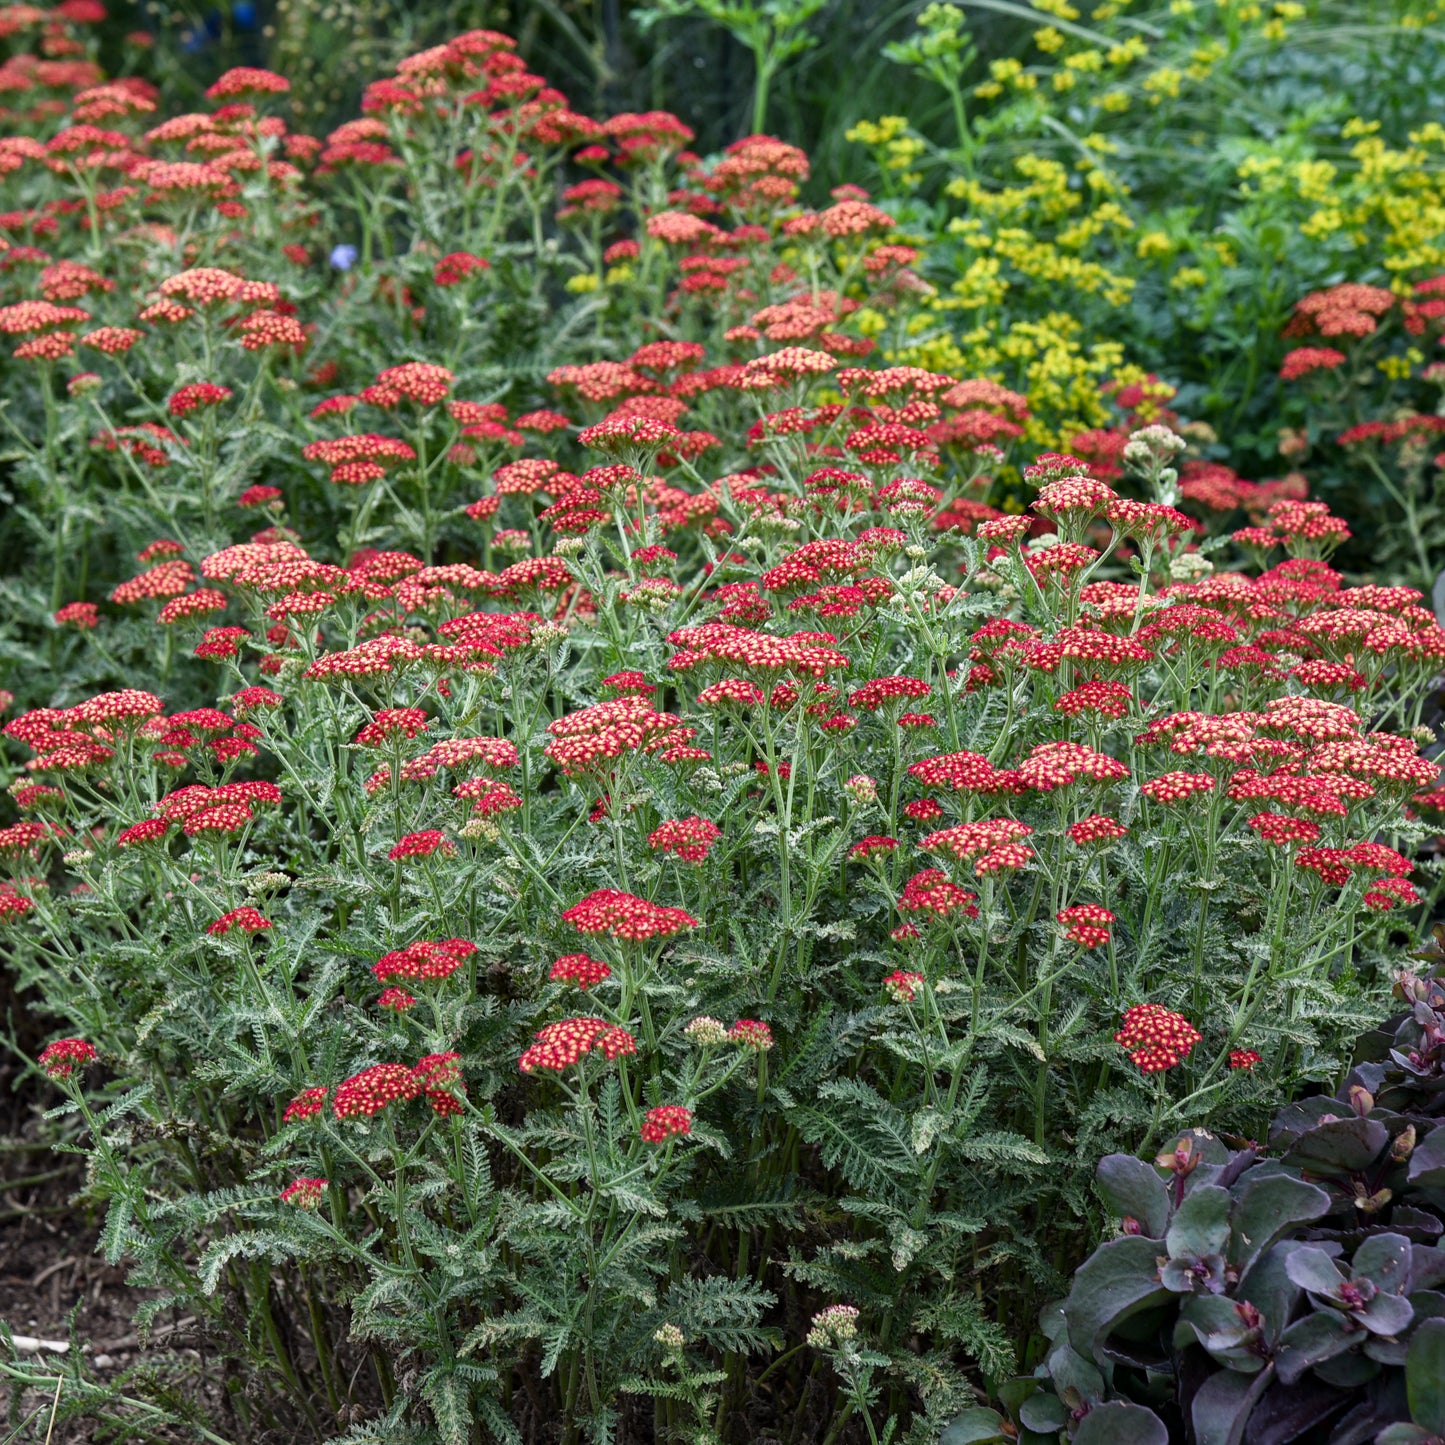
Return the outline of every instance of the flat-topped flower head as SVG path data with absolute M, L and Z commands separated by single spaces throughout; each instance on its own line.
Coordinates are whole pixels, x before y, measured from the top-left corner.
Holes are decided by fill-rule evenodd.
M 254 906 L 243 905 L 224 914 L 207 926 L 207 933 L 214 936 L 223 936 L 234 930 L 248 934 L 270 929 L 274 926 Z
M 332 1111 L 336 1119 L 341 1120 L 372 1117 L 393 1103 L 414 1099 L 421 1092 L 422 1084 L 411 1069 L 401 1063 L 384 1063 L 374 1065 L 347 1079 L 337 1086 L 332 1101 Z
M 329 1180 L 319 1177 L 303 1177 L 296 1180 L 281 1191 L 279 1198 L 281 1202 L 309 1211 L 319 1208 L 324 1193 L 328 1186 Z
M 597 889 L 563 912 L 560 918 L 585 934 L 606 935 L 626 942 L 641 942 L 656 938 L 667 938 L 697 926 L 697 920 L 682 909 L 652 903 L 620 890 Z
M 41 1052 L 37 1060 L 39 1067 L 52 1079 L 68 1079 L 76 1067 L 82 1067 L 96 1060 L 98 1054 L 94 1046 L 87 1041 L 77 1038 L 63 1038 L 47 1045 Z
M 448 978 L 476 952 L 476 945 L 464 939 L 447 939 L 438 941 L 420 940 L 403 949 L 387 952 L 371 969 L 379 983 L 395 979 L 424 982 L 437 982 Z
M 928 914 L 940 918 L 947 918 L 959 913 L 968 917 L 977 917 L 976 895 L 963 889 L 949 880 L 942 869 L 933 868 L 920 871 L 908 880 L 897 903 L 900 912 Z
M 918 845 L 923 851 L 943 854 L 961 860 L 981 854 L 1031 835 L 1033 831 L 1032 827 L 1010 818 L 1000 818 L 960 824 L 929 834 L 920 840 Z
M 594 425 L 583 429 L 578 436 L 579 443 L 588 448 L 614 454 L 629 454 L 635 452 L 659 452 L 676 443 L 682 434 L 677 427 L 668 422 L 640 415 L 613 415 Z
M 883 979 L 882 986 L 894 1001 L 900 1003 L 909 1003 L 913 1001 L 919 988 L 924 982 L 924 975 L 916 972 L 901 970 L 895 970 Z
M 740 1046 L 761 1053 L 771 1050 L 774 1045 L 773 1036 L 769 1025 L 760 1021 L 749 1019 L 739 1019 L 727 1031 L 727 1038 Z
M 1068 906 L 1056 914 L 1056 921 L 1064 926 L 1066 939 L 1086 949 L 1100 947 L 1108 943 L 1111 937 L 1109 925 L 1116 921 L 1115 915 L 1100 904 L 1086 903 Z
M 283 1123 L 289 1124 L 307 1119 L 320 1114 L 324 1109 L 329 1096 L 329 1090 L 324 1087 L 311 1087 L 303 1091 L 288 1103 L 283 1112 Z
M 693 1118 L 692 1111 L 682 1105 L 661 1105 L 648 1110 L 640 1127 L 640 1136 L 644 1142 L 656 1145 L 662 1144 L 673 1138 L 686 1136 L 691 1133 Z
M 387 856 L 390 861 L 402 861 L 413 858 L 437 856 L 449 857 L 455 855 L 455 845 L 449 841 L 441 831 L 436 829 L 427 829 L 403 836 L 388 852 Z
M 612 969 L 607 963 L 592 958 L 584 952 L 560 956 L 551 966 L 548 977 L 553 982 L 569 982 L 584 991 L 612 976 Z
M 1185 1017 L 1158 1004 L 1151 1003 L 1132 1006 L 1122 1016 L 1123 1027 L 1114 1037 L 1116 1043 L 1127 1050 L 1132 1061 L 1145 1073 L 1162 1072 L 1182 1062 L 1203 1037 Z
M 1142 784 L 1140 790 L 1143 795 L 1160 804 L 1171 805 L 1183 802 L 1197 794 L 1212 792 L 1216 786 L 1215 780 L 1210 774 L 1176 771 L 1161 775 Z
M 665 822 L 648 836 L 648 845 L 653 851 L 673 855 L 685 862 L 699 864 L 705 861 L 711 848 L 722 835 L 721 830 L 710 821 L 695 815 L 689 818 Z
M 560 1072 L 578 1063 L 595 1050 L 611 1063 L 621 1056 L 636 1054 L 636 1040 L 628 1031 L 604 1019 L 593 1017 L 575 1017 L 561 1020 L 545 1026 L 535 1034 L 535 1042 L 520 1055 L 518 1066 L 523 1074 L 543 1070 Z
M 242 66 L 229 69 L 205 91 L 206 98 L 213 100 L 234 100 L 240 97 L 253 97 L 288 93 L 291 88 L 290 82 L 286 77 L 266 69 Z
M 1278 813 L 1266 812 L 1255 815 L 1248 820 L 1248 826 L 1267 842 L 1281 847 L 1299 843 L 1314 843 L 1321 835 L 1320 825 L 1312 821 Z
M 1128 829 L 1116 819 L 1107 815 L 1093 814 L 1070 825 L 1066 831 L 1073 842 L 1079 846 L 1102 845 L 1113 842 L 1127 835 Z

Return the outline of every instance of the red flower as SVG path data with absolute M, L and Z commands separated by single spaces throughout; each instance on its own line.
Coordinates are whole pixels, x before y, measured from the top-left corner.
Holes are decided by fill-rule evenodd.
M 405 1012 L 415 1005 L 417 999 L 412 995 L 397 987 L 389 987 L 382 992 L 377 1001 L 379 1007 L 399 1013 Z
M 1009 843 L 988 851 L 974 863 L 974 871 L 980 877 L 985 877 L 989 874 L 1006 870 L 1025 867 L 1035 855 L 1033 849 L 1021 843 Z
M 233 394 L 230 388 L 208 382 L 198 382 L 184 386 L 172 395 L 168 404 L 168 410 L 172 416 L 183 417 L 200 408 L 217 406 L 230 398 Z
M 233 928 L 248 933 L 252 933 L 271 928 L 273 924 L 261 915 L 258 910 L 251 906 L 241 906 L 226 913 L 209 925 L 206 930 L 209 935 L 223 936 Z
M 519 1070 L 526 1074 L 542 1069 L 560 1072 L 578 1062 L 595 1049 L 610 1062 L 623 1055 L 636 1053 L 636 1040 L 625 1030 L 601 1018 L 580 1017 L 564 1019 L 544 1027 L 535 1034 L 536 1041 L 523 1052 L 519 1059 Z
M 597 889 L 561 914 L 561 918 L 585 934 L 606 934 L 619 940 L 639 942 L 654 938 L 666 938 L 697 925 L 697 920 L 682 909 L 658 905 L 619 890 Z
M 383 1063 L 372 1066 L 349 1078 L 337 1086 L 332 1103 L 333 1114 L 339 1120 L 372 1116 L 393 1103 L 413 1099 L 422 1091 L 422 1085 L 410 1068 L 398 1063 Z
M 908 880 L 896 907 L 902 912 L 922 912 L 945 918 L 959 911 L 968 917 L 977 917 L 976 895 L 966 891 L 951 882 L 942 870 L 934 868 L 921 871 Z
M 722 836 L 721 831 L 714 823 L 695 815 L 686 819 L 667 821 L 649 835 L 648 844 L 655 851 L 674 854 L 683 861 L 699 864 L 705 860 L 713 844 Z
M 1081 846 L 1115 841 L 1127 835 L 1128 830 L 1115 819 L 1106 815 L 1094 814 L 1069 826 L 1067 832 L 1074 843 Z
M 1313 843 L 1319 838 L 1321 830 L 1319 825 L 1311 821 L 1292 817 L 1288 815 L 1267 812 L 1256 815 L 1248 820 L 1248 825 L 1266 841 L 1279 846 L 1285 846 L 1295 843 Z
M 685 1136 L 691 1132 L 693 1116 L 688 1108 L 678 1105 L 662 1105 L 650 1109 L 644 1117 L 640 1130 L 640 1136 L 644 1142 L 651 1144 L 661 1144 L 674 1137 Z
M 442 257 L 435 264 L 433 270 L 433 281 L 440 286 L 447 287 L 460 284 L 474 271 L 489 269 L 490 263 L 483 258 L 464 252 L 453 252 Z
M 97 604 L 89 602 L 73 602 L 63 606 L 54 613 L 54 620 L 57 625 L 71 625 L 80 630 L 92 629 L 97 626 L 99 621 Z
M 52 1079 L 67 1079 L 76 1065 L 84 1066 L 97 1059 L 97 1050 L 89 1042 L 76 1038 L 64 1038 L 51 1043 L 42 1050 L 37 1061 L 40 1068 Z
M 593 959 L 583 952 L 559 957 L 551 967 L 548 978 L 552 981 L 571 981 L 583 992 L 611 976 L 612 970 L 605 962 Z
M 1015 842 L 1033 833 L 1032 828 L 1011 818 L 1000 818 L 956 825 L 930 834 L 921 839 L 918 846 L 924 851 L 944 854 L 960 860 L 990 851 Z
M 322 1111 L 328 1098 L 329 1090 L 324 1087 L 310 1087 L 290 1101 L 283 1112 L 283 1123 L 287 1124 L 316 1116 Z
M 443 856 L 453 856 L 456 848 L 440 830 L 430 829 L 405 835 L 388 851 L 388 860 L 399 861 L 413 857 L 428 857 L 439 853 Z
M 915 997 L 918 986 L 924 982 L 924 976 L 919 973 L 901 970 L 896 970 L 883 979 L 883 988 L 899 1003 L 911 1002 Z
M 1252 1070 L 1261 1060 L 1262 1056 L 1257 1051 L 1236 1049 L 1230 1051 L 1228 1058 L 1229 1066 L 1232 1070 Z
M 728 1037 L 741 1046 L 749 1048 L 761 1053 L 769 1050 L 774 1046 L 770 1027 L 766 1023 L 749 1019 L 740 1019 L 729 1028 Z
M 1087 903 L 1069 906 L 1056 913 L 1056 920 L 1066 928 L 1065 937 L 1086 949 L 1102 946 L 1110 941 L 1109 925 L 1116 921 L 1113 913 L 1098 904 Z
M 401 950 L 388 952 L 373 966 L 372 971 L 379 982 L 397 979 L 431 982 L 446 979 L 476 951 L 476 945 L 466 940 L 449 939 L 440 941 L 418 941 Z
M 1164 774 L 1141 785 L 1140 792 L 1159 803 L 1168 805 L 1184 801 L 1195 793 L 1214 791 L 1215 779 L 1207 774 L 1178 771 Z
M 314 1177 L 299 1178 L 282 1190 L 279 1197 L 282 1202 L 307 1210 L 313 1210 L 319 1207 L 322 1195 L 328 1186 L 329 1181 L 324 1178 Z
M 1157 1004 L 1134 1005 L 1123 1013 L 1122 1019 L 1123 1027 L 1114 1037 L 1116 1043 L 1128 1050 L 1132 1061 L 1145 1073 L 1161 1072 L 1175 1066 L 1185 1059 L 1202 1036 L 1184 1017 Z
M 166 836 L 171 825 L 165 818 L 149 818 L 130 826 L 121 832 L 116 838 L 115 843 L 117 848 L 123 849 L 143 843 L 156 841 Z
M 462 1111 L 462 1104 L 453 1091 L 459 1089 L 465 1092 L 460 1065 L 460 1054 L 455 1051 L 425 1055 L 412 1070 L 413 1078 L 424 1093 L 428 1103 L 434 1112 L 444 1117 Z

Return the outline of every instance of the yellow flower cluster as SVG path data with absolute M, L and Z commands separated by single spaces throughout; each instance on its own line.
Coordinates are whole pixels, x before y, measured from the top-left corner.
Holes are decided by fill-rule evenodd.
M 926 269 L 937 288 L 906 323 L 877 318 L 875 334 L 889 359 L 995 379 L 1029 396 L 1029 441 L 1063 447 L 1073 433 L 1110 423 L 1114 413 L 1100 386 L 1126 377 L 1124 348 L 1095 338 L 1138 333 L 1137 293 L 1175 339 L 1211 334 L 1221 319 L 1232 328 L 1257 304 L 1265 331 L 1276 332 L 1291 300 L 1361 264 L 1384 266 L 1402 293 L 1424 276 L 1445 273 L 1445 123 L 1423 123 L 1403 145 L 1387 143 L 1373 121 L 1321 122 L 1265 143 L 1247 127 L 1231 136 L 1241 155 L 1232 178 L 1221 177 L 1205 136 L 1227 123 L 1234 91 L 1266 55 L 1288 52 L 1291 27 L 1317 18 L 1303 0 L 1167 0 L 1139 24 L 1135 0 L 1027 0 L 1038 20 L 1028 52 L 991 59 L 967 106 L 970 126 L 942 192 L 951 209 L 934 246 L 952 264 L 946 279 Z M 894 115 L 855 126 L 848 136 L 871 147 L 890 197 L 907 196 L 938 170 L 940 154 Z M 1204 209 L 1176 186 L 1192 148 L 1213 172 Z M 1172 194 L 1151 180 L 1148 146 L 1179 144 Z M 1424 0 L 1401 0 L 1395 14 L 1424 12 Z M 1160 141 L 1151 129 L 1161 122 L 1184 139 Z M 1284 274 L 1289 296 L 1267 298 Z M 963 129 L 963 93 L 953 94 Z M 1137 108 L 1149 118 L 1118 120 Z M 1035 135 L 1032 150 L 1015 137 Z M 1409 365 L 1393 357 L 1381 369 Z
M 1031 413 L 1024 427 L 1027 440 L 1037 447 L 1059 449 L 1080 432 L 1108 425 L 1114 415 L 1102 388 L 1108 381 L 1142 379 L 1142 373 L 1126 368 L 1123 348 L 1118 342 L 1089 340 L 1083 322 L 1066 312 L 1051 312 L 1035 320 L 977 324 L 958 333 L 951 328 L 951 313 L 957 309 L 956 297 L 934 296 L 926 299 L 905 324 L 903 335 L 881 348 L 889 364 L 916 365 L 962 377 L 988 377 L 1026 395 Z M 881 331 L 886 324 L 882 316 L 860 315 L 865 330 Z
M 1375 122 L 1350 121 L 1338 132 L 1341 144 L 1354 140 L 1348 151 L 1349 167 L 1318 160 L 1290 161 L 1276 154 L 1250 157 L 1237 168 L 1243 194 L 1271 202 L 1276 209 L 1294 218 L 1299 235 L 1314 243 L 1334 242 L 1362 253 L 1402 278 L 1400 285 L 1445 268 L 1445 128 L 1433 121 L 1411 133 L 1406 148 L 1389 147 L 1376 133 Z

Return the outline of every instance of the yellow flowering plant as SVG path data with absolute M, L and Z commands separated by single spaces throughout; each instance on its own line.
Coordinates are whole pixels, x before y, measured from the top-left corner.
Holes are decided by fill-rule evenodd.
M 1445 268 L 1445 127 L 1418 123 L 1417 94 L 1443 67 L 1429 9 L 1409 0 L 1373 7 L 1366 22 L 1352 6 L 1175 1 L 1163 6 L 1034 0 L 1039 25 L 1026 35 L 989 26 L 1000 6 L 976 0 L 960 5 L 929 5 L 917 18 L 917 36 L 888 53 L 946 91 L 956 134 L 933 135 L 899 115 L 858 123 L 848 136 L 870 152 L 884 202 L 929 245 L 929 296 L 899 357 L 980 371 L 1029 395 L 1036 443 L 1055 446 L 1109 418 L 1107 383 L 1157 373 L 1179 386 L 1179 408 L 1230 439 L 1230 460 L 1247 471 L 1277 470 L 1279 367 L 1289 344 L 1281 335 L 1300 296 L 1348 278 L 1401 290 Z

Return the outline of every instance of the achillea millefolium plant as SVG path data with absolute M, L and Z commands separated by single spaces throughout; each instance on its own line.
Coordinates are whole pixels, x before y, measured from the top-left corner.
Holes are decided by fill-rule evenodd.
M 1175 430 L 1140 423 L 1105 479 L 1072 455 L 1028 461 L 1029 515 L 989 502 L 1028 407 L 996 381 L 886 365 L 852 322 L 863 301 L 904 332 L 919 284 L 887 214 L 853 191 L 804 207 L 805 155 L 756 136 L 704 166 L 671 115 L 577 116 L 492 33 L 474 32 L 408 60 L 325 142 L 291 134 L 266 109 L 287 81 L 264 71 L 223 76 L 209 112 L 163 118 L 144 87 L 106 84 L 82 59 L 14 58 L 8 172 L 5 419 L 10 423 L 6 762 L 16 819 L 0 828 L 0 929 L 61 1101 L 50 1126 L 88 1161 L 84 1195 L 104 1210 L 103 1251 L 153 1293 L 141 1322 L 194 1315 L 222 1404 L 206 1420 L 163 1380 L 97 1383 L 71 1355 L 60 1408 L 139 1432 L 180 1412 L 209 1439 L 528 1440 L 925 1439 L 1015 1370 L 1038 1311 L 1093 1242 L 1092 1167 L 1107 1149 L 1159 1149 L 1185 1122 L 1246 1129 L 1297 1086 L 1336 1078 L 1391 987 L 1391 917 L 1425 906 L 1407 804 L 1436 780 L 1415 731 L 1445 636 L 1409 587 L 1351 586 L 1326 561 L 1349 528 L 1297 489 L 1248 486 L 1193 502 Z M 54 1392 L 54 1373 L 21 1361 L 10 1379 Z

